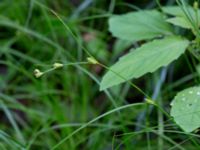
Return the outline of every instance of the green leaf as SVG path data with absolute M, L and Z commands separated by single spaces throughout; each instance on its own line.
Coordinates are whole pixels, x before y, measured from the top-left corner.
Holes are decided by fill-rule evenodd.
M 193 87 L 186 89 L 178 93 L 174 99 L 171 104 L 172 105 L 171 112 L 171 116 L 174 117 L 175 122 L 186 132 L 191 132 L 200 127 L 200 87 Z
M 100 86 L 100 90 L 103 90 L 110 87 L 121 83 L 131 79 L 133 78 L 137 78 L 149 72 L 153 72 L 162 66 L 166 66 L 167 65 L 171 62 L 179 57 L 185 50 L 189 43 L 188 40 L 178 37 L 172 36 L 174 37 L 169 37 L 162 39 L 153 41 L 145 44 L 139 48 L 130 52 L 126 55 L 120 58 L 118 62 L 111 67 L 109 71 L 105 74 L 101 82 Z
M 173 16 L 185 17 L 187 15 L 184 13 L 186 13 L 192 17 L 194 19 L 196 18 L 196 14 L 194 8 L 190 6 L 188 6 L 185 10 L 186 12 L 184 12 L 182 8 L 178 6 L 166 6 L 168 7 L 163 7 L 162 9 L 164 12 Z M 198 15 L 200 18 L 199 13 L 200 15 L 200 10 L 198 10 Z
M 184 28 L 189 29 L 193 28 L 192 27 L 191 23 L 189 21 L 182 17 L 175 17 L 171 18 L 166 20 L 166 21 L 173 24 L 174 25 Z
M 163 35 L 167 35 L 172 34 L 172 31 L 169 24 L 165 21 L 165 16 L 159 12 L 155 10 L 152 10 L 148 11 L 142 11 L 134 12 L 123 15 L 118 15 L 114 16 L 109 19 L 109 29 L 113 35 L 114 36 L 121 39 L 130 41 L 134 41 L 145 40 L 149 39 Z
M 193 25 L 196 24 L 197 26 L 197 21 L 198 23 L 198 27 L 200 24 L 199 20 L 198 22 L 199 19 L 200 21 L 200 10 L 197 11 L 197 15 L 196 16 L 196 13 L 193 7 L 189 6 L 186 7 L 185 12 L 178 6 L 170 6 L 166 7 L 163 7 L 162 10 L 166 13 L 173 16 L 178 17 L 178 20 L 174 21 L 177 23 L 178 22 L 180 22 L 180 23 L 174 25 L 180 25 L 181 22 L 184 24 L 189 27 L 190 25 L 190 28 L 194 28 Z M 198 20 L 197 19 L 197 18 L 198 15 Z M 184 26 L 183 24 L 182 28 Z M 172 21 L 171 23 L 173 23 Z
M 173 16 L 178 16 L 181 17 L 179 16 L 183 17 L 185 16 L 185 15 L 182 9 L 178 6 L 166 6 L 168 7 L 163 7 L 162 10 L 166 13 Z M 191 7 L 190 9 L 192 9 Z

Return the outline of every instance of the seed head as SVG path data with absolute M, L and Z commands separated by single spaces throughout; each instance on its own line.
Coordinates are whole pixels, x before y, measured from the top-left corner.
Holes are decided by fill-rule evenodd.
M 147 99 L 145 99 L 148 104 L 155 105 L 155 102 L 153 100 L 149 99 L 145 98 Z
M 43 71 L 42 73 L 39 69 L 35 69 L 34 72 L 35 77 L 38 78 L 42 76 L 43 75 Z
M 99 64 L 99 63 L 96 59 L 92 57 L 88 57 L 87 60 L 89 63 L 94 64 Z
M 62 68 L 63 66 L 63 64 L 61 63 L 54 63 L 53 66 L 53 68 L 58 69 L 58 68 Z

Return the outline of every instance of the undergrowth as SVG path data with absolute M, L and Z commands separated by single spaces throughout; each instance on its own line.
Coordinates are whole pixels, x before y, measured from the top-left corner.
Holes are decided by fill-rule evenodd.
M 166 67 L 162 68 L 151 74 L 149 73 L 136 80 L 127 81 L 123 84 L 99 91 L 102 77 L 108 71 L 113 71 L 108 67 L 116 62 L 118 58 L 128 53 L 131 48 L 137 48 L 142 45 L 145 41 L 135 42 L 126 41 L 114 38 L 108 30 L 108 19 L 115 14 L 121 14 L 142 9 L 151 9 L 155 8 L 161 10 L 163 6 L 178 5 L 174 0 L 167 0 L 160 4 L 160 1 L 151 1 L 139 0 L 132 2 L 120 0 L 103 1 L 93 1 L 89 0 L 79 1 L 72 0 L 68 1 L 61 0 L 57 1 L 45 0 L 2 0 L 0 4 L 0 97 L 0 117 L 1 121 L 0 126 L 0 149 L 22 149 L 26 150 L 45 149 L 58 149 L 62 150 L 85 149 L 99 150 L 106 149 L 125 149 L 129 150 L 138 149 L 146 149 L 150 150 L 159 149 L 179 149 L 184 150 L 200 149 L 198 129 L 190 133 L 184 131 L 177 125 L 169 114 L 171 101 L 178 91 L 193 85 L 198 85 L 199 81 L 199 62 L 191 53 L 187 52 L 180 57 L 179 60 L 172 63 Z M 175 32 L 180 35 L 184 35 L 189 39 L 193 39 L 194 35 L 191 32 L 175 27 Z M 120 74 L 114 72 L 120 79 L 125 80 Z

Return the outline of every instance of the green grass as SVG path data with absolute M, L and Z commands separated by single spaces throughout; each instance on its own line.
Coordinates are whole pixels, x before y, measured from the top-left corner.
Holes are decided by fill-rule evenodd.
M 180 62 L 176 62 L 167 69 L 168 78 L 162 84 L 156 99 L 159 107 L 154 107 L 149 111 L 151 106 L 143 102 L 144 96 L 138 90 L 134 88 L 128 83 L 100 92 L 99 89 L 100 80 L 107 69 L 100 65 L 86 64 L 78 64 L 81 62 L 87 62 L 87 57 L 92 56 L 107 67 L 114 63 L 119 56 L 126 52 L 129 44 L 123 42 L 117 45 L 115 41 L 108 31 L 107 18 L 114 13 L 125 13 L 132 10 L 136 7 L 147 8 L 156 7 L 155 1 L 137 1 L 134 5 L 120 0 L 102 1 L 96 1 L 81 10 L 70 2 L 62 0 L 58 1 L 42 0 L 4 0 L 0 2 L 0 99 L 0 149 L 4 150 L 11 149 L 15 150 L 22 149 L 26 150 L 45 149 L 57 149 L 61 150 L 86 149 L 98 150 L 109 149 L 147 149 L 151 150 L 158 149 L 199 149 L 199 137 L 198 133 L 193 133 L 189 134 L 185 133 L 173 122 L 172 118 L 169 118 L 164 114 L 169 112 L 169 105 L 173 97 L 178 90 L 195 83 L 195 79 L 199 77 L 199 73 L 191 72 L 188 66 L 186 67 L 184 72 L 180 74 L 181 70 L 179 66 L 187 64 L 193 66 L 190 62 L 188 63 L 183 56 Z M 134 82 L 134 86 L 138 85 L 150 98 L 160 78 L 161 69 L 155 73 L 147 75 Z M 33 72 L 36 67 L 42 71 L 49 70 L 56 61 L 65 64 L 63 68 L 56 69 L 45 74 L 40 78 L 35 78 Z M 142 122 L 138 123 L 138 116 L 145 111 L 146 112 Z M 170 0 L 165 2 L 171 3 Z M 139 128 L 138 132 L 135 128 Z

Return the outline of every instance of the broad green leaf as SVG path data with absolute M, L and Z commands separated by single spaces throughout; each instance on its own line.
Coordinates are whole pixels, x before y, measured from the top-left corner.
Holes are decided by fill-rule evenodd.
M 182 17 L 175 17 L 171 18 L 166 20 L 166 21 L 173 24 L 174 25 L 184 28 L 189 29 L 193 28 L 192 27 L 191 23 L 189 21 Z
M 171 109 L 171 116 L 174 117 L 175 122 L 186 132 L 191 132 L 200 127 L 200 87 L 193 87 L 186 89 L 178 93 L 174 99 L 171 104 L 172 108 Z
M 104 76 L 100 85 L 100 90 L 103 90 L 110 87 L 121 83 L 131 79 L 133 78 L 137 78 L 149 72 L 153 72 L 162 66 L 166 66 L 167 65 L 171 62 L 179 57 L 185 50 L 189 43 L 188 40 L 178 37 L 172 36 L 174 37 L 167 37 L 163 39 L 155 40 L 151 42 L 145 44 L 139 48 L 135 50 L 133 50 L 126 55 L 120 58 L 118 62 L 113 65 L 110 69 Z
M 120 39 L 131 41 L 134 41 L 145 40 L 149 39 L 163 35 L 167 35 L 172 34 L 172 31 L 169 24 L 165 21 L 165 16 L 159 12 L 155 10 L 152 10 L 148 11 L 142 11 L 134 12 L 123 15 L 118 15 L 114 16 L 109 19 L 109 29 L 113 35 L 114 36 Z

